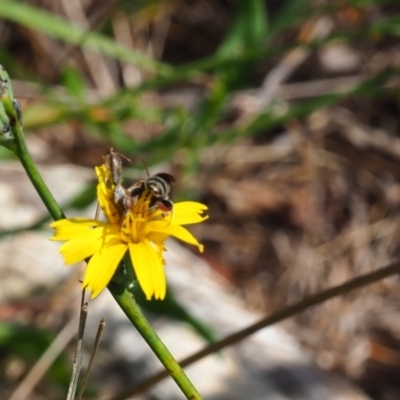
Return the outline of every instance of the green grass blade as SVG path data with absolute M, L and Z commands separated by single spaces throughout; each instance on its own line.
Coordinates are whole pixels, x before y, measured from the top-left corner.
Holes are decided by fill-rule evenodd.
M 238 5 L 237 11 L 233 23 L 218 51 L 220 56 L 226 56 L 239 55 L 251 48 L 256 48 L 263 45 L 266 41 L 267 33 L 267 24 L 265 4 L 263 0 L 241 0 Z

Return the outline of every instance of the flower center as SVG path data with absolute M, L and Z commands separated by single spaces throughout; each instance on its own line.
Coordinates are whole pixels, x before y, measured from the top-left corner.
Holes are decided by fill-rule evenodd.
M 158 209 L 150 206 L 151 200 L 153 193 L 149 190 L 147 190 L 141 194 L 136 201 L 131 204 L 129 209 L 123 217 L 121 222 L 120 235 L 122 241 L 126 243 L 138 243 L 146 237 L 150 231 L 149 223 L 155 220 L 159 220 L 164 218 L 164 214 Z

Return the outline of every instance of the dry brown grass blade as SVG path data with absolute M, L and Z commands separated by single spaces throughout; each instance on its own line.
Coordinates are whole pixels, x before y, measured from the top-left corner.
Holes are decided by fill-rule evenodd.
M 73 400 L 75 396 L 78 380 L 80 372 L 84 348 L 83 343 L 83 339 L 87 316 L 88 310 L 88 303 L 84 303 L 85 293 L 85 289 L 83 289 L 82 292 L 80 313 L 79 320 L 78 336 L 78 340 L 75 352 L 71 377 L 69 388 L 66 400 Z
M 99 324 L 96 336 L 95 341 L 87 369 L 82 381 L 82 385 L 79 392 L 77 399 L 78 400 L 82 398 L 84 390 L 90 374 L 94 359 L 97 353 L 100 343 L 103 332 L 106 325 L 106 322 L 103 316 Z

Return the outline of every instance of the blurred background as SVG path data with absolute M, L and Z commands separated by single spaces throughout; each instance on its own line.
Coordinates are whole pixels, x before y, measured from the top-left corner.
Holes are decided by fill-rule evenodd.
M 208 204 L 210 220 L 190 229 L 206 247 L 202 259 L 229 288 L 230 295 L 239 300 L 246 311 L 255 315 L 271 313 L 306 296 L 398 260 L 400 240 L 400 138 L 399 134 L 400 42 L 400 4 L 395 0 L 146 0 L 136 1 L 52 0 L 0 1 L 0 62 L 11 76 L 16 98 L 21 102 L 27 144 L 41 172 L 69 217 L 95 211 L 94 168 L 111 147 L 127 157 L 124 173 L 128 183 L 146 176 L 142 159 L 152 172 L 166 171 L 176 176 L 173 200 L 195 200 Z M 0 398 L 9 398 L 79 305 L 79 273 L 63 267 L 55 247 L 47 248 L 46 213 L 11 152 L 2 148 L 0 152 L 0 246 L 2 250 L 0 275 Z M 341 378 L 373 400 L 396 400 L 400 398 L 400 287 L 397 276 L 333 300 L 300 315 L 281 325 L 311 357 L 316 368 Z M 74 347 L 72 342 L 48 371 L 26 399 L 65 399 Z M 94 379 L 86 398 L 97 398 L 102 392 L 102 382 Z M 32 233 L 39 235 L 44 250 L 39 251 Z M 110 375 L 113 367 L 102 359 L 100 363 Z M 145 399 L 163 398 L 153 394 L 139 397 Z M 33 261 L 20 261 L 20 252 Z

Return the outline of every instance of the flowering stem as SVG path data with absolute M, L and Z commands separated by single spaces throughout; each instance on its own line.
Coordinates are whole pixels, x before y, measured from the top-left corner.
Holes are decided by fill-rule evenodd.
M 188 399 L 193 400 L 201 400 L 202 398 L 198 391 L 193 385 L 181 367 L 150 325 L 142 313 L 131 292 L 112 281 L 108 284 L 108 288 L 115 299 L 128 318 L 142 336 L 168 372 Z M 130 264 L 130 258 L 125 256 L 124 262 Z M 129 264 L 127 268 L 132 268 Z
M 28 176 L 49 212 L 54 220 L 59 220 L 65 218 L 64 214 L 46 185 L 35 165 L 25 144 L 21 118 L 19 111 L 19 104 L 15 101 L 12 90 L 10 79 L 6 70 L 0 64 L 0 144 L 8 148 L 16 154 L 24 168 Z M 143 337 L 155 354 L 160 360 L 187 398 L 193 400 L 202 400 L 201 396 L 190 381 L 180 366 L 152 328 L 141 312 L 131 293 L 127 291 L 123 283 L 119 284 L 112 281 L 108 287 L 117 302 L 128 318 Z

